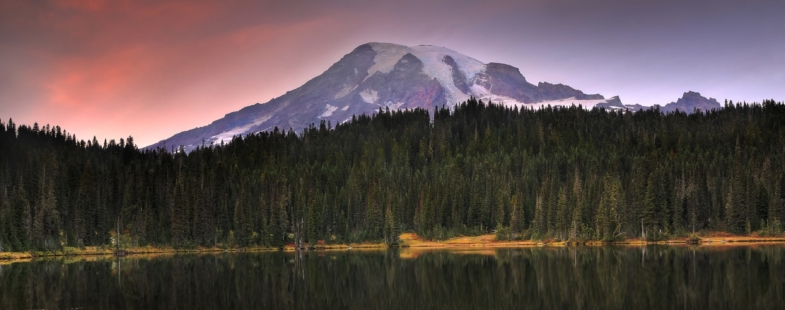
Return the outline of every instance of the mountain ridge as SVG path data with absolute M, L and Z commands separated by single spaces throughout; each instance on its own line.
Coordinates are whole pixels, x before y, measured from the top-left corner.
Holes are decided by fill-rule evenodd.
M 227 114 L 207 125 L 186 130 L 146 147 L 172 149 L 182 145 L 187 153 L 201 145 L 219 144 L 234 137 L 262 131 L 270 131 L 275 129 L 300 131 L 310 125 L 325 121 L 337 124 L 348 121 L 355 115 L 375 113 L 380 108 L 394 110 L 421 108 L 429 110 L 442 106 L 451 107 L 472 97 L 513 107 L 538 108 L 546 106 L 561 106 L 580 105 L 585 108 L 602 107 L 609 109 L 628 109 L 617 96 L 606 98 L 599 94 L 590 94 L 561 83 L 540 82 L 535 85 L 527 81 L 518 68 L 505 64 L 491 62 L 485 63 L 447 48 L 430 45 L 407 46 L 389 43 L 370 42 L 359 46 L 330 66 L 327 70 L 298 87 L 265 103 L 257 103 Z
M 714 98 L 707 98 L 703 96 L 698 92 L 687 91 L 677 101 L 662 105 L 656 104 L 652 106 L 643 106 L 639 104 L 629 105 L 625 105 L 626 108 L 635 111 L 652 109 L 657 108 L 664 113 L 670 113 L 678 111 L 690 114 L 696 110 L 707 111 L 722 109 L 722 105 Z

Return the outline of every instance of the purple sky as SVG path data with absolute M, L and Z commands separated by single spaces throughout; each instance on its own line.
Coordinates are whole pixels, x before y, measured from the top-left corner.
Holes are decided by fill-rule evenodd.
M 619 95 L 625 104 L 663 104 L 677 100 L 686 90 L 700 91 L 704 96 L 737 101 L 785 100 L 785 0 L 704 0 L 680 1 L 590 0 L 478 1 L 368 1 L 356 0 L 306 1 L 203 1 L 199 0 L 143 1 L 22 1 L 0 0 L 0 117 L 5 123 L 11 116 L 16 123 L 59 125 L 82 139 L 133 137 L 138 145 L 145 146 L 184 130 L 207 124 L 225 114 L 257 102 L 265 102 L 299 86 L 319 74 L 358 45 L 374 41 L 409 45 L 428 44 L 444 46 L 482 61 L 506 63 L 518 67 L 529 82 L 563 83 L 592 94 Z

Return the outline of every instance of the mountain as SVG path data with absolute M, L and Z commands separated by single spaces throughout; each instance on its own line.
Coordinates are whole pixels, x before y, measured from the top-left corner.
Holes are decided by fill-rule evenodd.
M 722 108 L 721 104 L 716 99 L 703 97 L 700 93 L 689 91 L 684 93 L 682 97 L 675 102 L 672 102 L 660 108 L 661 112 L 674 112 L 677 110 L 684 112 L 691 113 L 696 109 L 706 111 L 718 109 Z
M 230 140 L 233 136 L 272 130 L 277 127 L 281 130 L 293 129 L 297 132 L 310 125 L 326 121 L 336 124 L 350 120 L 354 115 L 375 113 L 379 108 L 392 110 L 421 108 L 432 110 L 438 106 L 452 106 L 473 97 L 510 106 L 537 108 L 542 106 L 579 105 L 589 108 L 599 105 L 609 109 L 625 109 L 618 97 L 608 99 L 598 94 L 587 94 L 564 84 L 539 83 L 535 85 L 527 81 L 517 67 L 499 63 L 485 63 L 446 48 L 426 45 L 408 46 L 385 43 L 368 43 L 357 47 L 320 75 L 307 82 L 302 86 L 264 104 L 258 103 L 228 114 L 208 125 L 185 131 L 147 147 L 152 148 L 162 147 L 167 149 L 183 145 L 187 152 L 200 145 Z
M 663 106 L 657 105 L 650 107 L 637 104 L 633 105 L 625 105 L 626 108 L 635 111 L 657 107 L 664 113 L 679 111 L 689 113 L 687 114 L 693 113 L 696 109 L 703 111 L 718 110 L 722 108 L 721 104 L 716 99 L 703 97 L 700 93 L 691 91 L 683 93 L 685 94 L 675 102 L 669 103 Z

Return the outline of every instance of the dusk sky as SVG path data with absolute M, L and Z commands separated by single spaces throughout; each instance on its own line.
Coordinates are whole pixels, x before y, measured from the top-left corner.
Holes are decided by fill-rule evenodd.
M 518 67 L 529 82 L 563 83 L 586 92 L 621 97 L 623 104 L 664 104 L 676 100 L 688 89 L 716 99 L 740 101 L 785 100 L 785 0 L 761 0 L 637 1 L 633 0 L 427 1 L 263 1 L 102 1 L 30 1 L 0 0 L 0 117 L 4 123 L 11 117 L 16 124 L 56 124 L 83 139 L 117 139 L 132 135 L 140 148 L 187 129 L 205 125 L 232 111 L 282 95 L 318 75 L 357 46 L 369 42 L 388 42 L 409 45 L 427 44 L 444 46 L 484 62 L 499 62 Z

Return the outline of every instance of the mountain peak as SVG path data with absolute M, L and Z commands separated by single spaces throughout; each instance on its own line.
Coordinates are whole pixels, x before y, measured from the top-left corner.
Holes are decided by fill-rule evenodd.
M 709 111 L 722 108 L 720 104 L 716 99 L 703 97 L 699 92 L 687 91 L 676 102 L 672 102 L 664 106 L 661 110 L 664 112 L 673 112 L 677 110 L 682 112 L 691 113 L 695 110 Z
M 187 152 L 204 143 L 209 144 L 229 140 L 234 136 L 277 129 L 298 131 L 312 124 L 327 121 L 337 124 L 350 120 L 353 115 L 376 113 L 380 108 L 393 110 L 421 108 L 431 111 L 438 106 L 451 107 L 472 97 L 509 106 L 528 107 L 580 105 L 588 109 L 598 105 L 622 106 L 619 100 L 607 100 L 599 94 L 588 95 L 577 89 L 561 84 L 540 83 L 536 85 L 529 83 L 517 67 L 499 63 L 486 63 L 444 47 L 429 45 L 406 46 L 392 43 L 370 42 L 357 47 L 334 64 L 322 74 L 310 80 L 303 85 L 265 103 L 252 105 L 231 113 L 209 125 L 182 132 L 148 147 L 162 147 L 166 149 L 183 145 Z
M 690 114 L 697 110 L 705 111 L 718 110 L 722 108 L 722 107 L 716 99 L 703 97 L 699 92 L 689 91 L 683 93 L 682 97 L 675 102 L 669 103 L 663 106 L 657 105 L 662 113 L 666 113 L 678 111 Z M 637 104 L 633 105 L 626 105 L 625 107 L 634 111 L 650 109 L 651 107 L 644 106 Z

